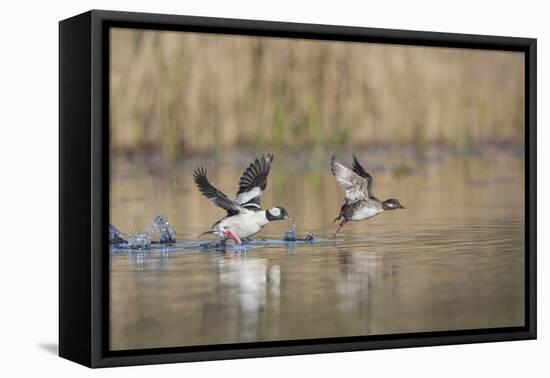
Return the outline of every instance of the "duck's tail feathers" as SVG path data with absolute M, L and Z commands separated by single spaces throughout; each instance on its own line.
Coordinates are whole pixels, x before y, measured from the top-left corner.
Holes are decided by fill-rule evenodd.
M 197 236 L 200 237 L 201 237 L 207 234 L 212 234 L 215 232 L 211 230 L 207 231 L 206 231 L 202 233 L 199 235 Z

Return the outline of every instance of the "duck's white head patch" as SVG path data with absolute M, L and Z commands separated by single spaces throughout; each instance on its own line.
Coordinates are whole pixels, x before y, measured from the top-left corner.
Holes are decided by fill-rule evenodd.
M 275 217 L 279 217 L 281 214 L 281 210 L 277 207 L 273 207 L 275 208 L 272 208 L 268 211 Z

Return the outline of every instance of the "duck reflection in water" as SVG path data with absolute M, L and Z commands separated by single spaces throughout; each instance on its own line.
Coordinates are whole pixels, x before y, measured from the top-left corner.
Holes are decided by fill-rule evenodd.
M 279 312 L 280 284 L 280 269 L 278 265 L 269 266 L 267 259 L 247 257 L 244 253 L 228 252 L 216 255 L 215 264 L 218 279 L 215 291 L 217 314 L 224 314 L 222 321 L 231 323 L 233 328 L 239 332 L 241 341 L 251 341 L 259 339 L 267 321 L 265 317 L 267 306 L 271 314 Z

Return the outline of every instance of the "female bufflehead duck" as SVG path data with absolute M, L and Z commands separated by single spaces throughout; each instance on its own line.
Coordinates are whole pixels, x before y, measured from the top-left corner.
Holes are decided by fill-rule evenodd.
M 206 170 L 202 167 L 197 168 L 194 173 L 194 180 L 201 193 L 215 204 L 227 211 L 227 216 L 216 222 L 209 231 L 202 234 L 212 233 L 217 235 L 224 240 L 231 239 L 241 245 L 241 239 L 253 236 L 271 221 L 290 219 L 286 210 L 282 207 L 274 207 L 268 210 L 263 210 L 260 206 L 261 196 L 267 185 L 267 179 L 273 160 L 273 154 L 268 154 L 255 159 L 243 173 L 239 182 L 239 189 L 234 200 L 229 197 L 208 182 Z
M 373 177 L 363 168 L 354 155 L 353 170 L 349 169 L 336 160 L 334 154 L 331 159 L 331 170 L 338 183 L 345 191 L 345 202 L 342 206 L 339 215 L 334 221 L 342 220 L 334 235 L 335 237 L 344 224 L 349 221 L 358 221 L 370 218 L 386 210 L 404 209 L 397 199 L 389 199 L 382 202 L 373 196 Z

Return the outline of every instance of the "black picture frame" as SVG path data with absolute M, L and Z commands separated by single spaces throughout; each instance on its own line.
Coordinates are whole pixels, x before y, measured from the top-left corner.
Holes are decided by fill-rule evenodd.
M 536 39 L 396 30 L 275 22 L 93 10 L 59 22 L 59 112 L 60 202 L 59 247 L 59 355 L 89 367 L 101 367 L 318 353 L 532 339 L 536 338 L 536 52 Z M 526 237 L 525 276 L 525 305 L 526 323 L 524 327 L 500 328 L 306 340 L 259 342 L 255 343 L 116 351 L 108 351 L 109 329 L 109 260 L 108 256 L 109 172 L 109 79 L 108 75 L 109 31 L 111 27 L 265 36 L 429 46 L 516 51 L 525 53 L 525 233 Z

